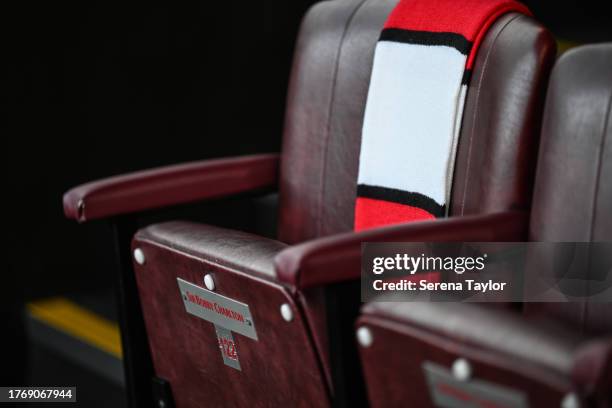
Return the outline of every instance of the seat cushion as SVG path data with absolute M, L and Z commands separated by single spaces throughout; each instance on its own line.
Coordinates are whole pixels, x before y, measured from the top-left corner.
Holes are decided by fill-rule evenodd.
M 360 348 L 369 394 L 373 406 L 393 406 L 403 400 L 411 400 L 418 406 L 434 406 L 434 400 L 448 393 L 472 398 L 473 387 L 492 391 L 480 396 L 490 402 L 496 401 L 495 396 L 512 394 L 526 398 L 530 406 L 559 406 L 560 402 L 573 387 L 572 371 L 576 354 L 586 339 L 548 320 L 529 321 L 519 314 L 503 308 L 485 307 L 481 304 L 420 302 L 374 302 L 365 306 L 357 326 L 370 329 L 372 341 L 369 346 Z M 431 388 L 431 368 L 450 378 L 447 383 Z M 467 377 L 455 381 L 457 361 L 468 363 Z M 392 358 L 386 358 L 390 350 L 405 352 L 395 352 Z
M 139 231 L 137 235 L 138 240 L 150 241 L 199 258 L 216 263 L 221 266 L 255 274 L 270 278 L 276 278 L 273 260 L 276 254 L 288 246 L 278 241 L 247 233 L 203 224 L 180 221 L 173 221 L 152 225 Z
M 192 408 L 203 406 L 295 406 L 306 400 L 317 406 L 328 406 L 330 395 L 326 378 L 321 369 L 320 353 L 310 333 L 309 322 L 312 316 L 306 316 L 302 306 L 290 287 L 277 282 L 272 261 L 285 244 L 250 234 L 189 222 L 169 222 L 149 226 L 137 232 L 132 243 L 132 250 L 139 249 L 143 256 L 133 263 L 155 374 L 171 384 L 174 401 L 177 407 Z M 206 276 L 213 278 L 214 288 L 203 282 Z

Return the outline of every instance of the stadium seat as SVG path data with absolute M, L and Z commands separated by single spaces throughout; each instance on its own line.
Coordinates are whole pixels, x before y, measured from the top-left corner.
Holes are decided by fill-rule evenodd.
M 610 407 L 612 402 L 612 307 L 609 303 L 584 300 L 573 302 L 525 302 L 521 311 L 501 310 L 488 304 L 460 303 L 426 303 L 372 302 L 364 306 L 356 326 L 369 334 L 369 344 L 364 343 L 360 350 L 371 407 L 401 406 L 406 400 L 419 407 L 439 406 L 586 407 Z M 547 242 L 612 242 L 612 187 L 608 177 L 612 177 L 612 128 L 610 124 L 612 85 L 612 44 L 579 47 L 564 54 L 554 68 L 546 102 L 533 202 L 528 228 L 530 241 Z M 581 270 L 582 279 L 587 279 L 588 267 Z M 527 263 L 527 274 L 536 270 Z M 526 285 L 534 281 L 525 278 Z
M 555 43 L 550 33 L 531 17 L 511 13 L 503 16 L 489 29 L 478 54 L 468 91 L 457 157 L 449 218 L 352 232 L 361 131 L 374 49 L 386 17 L 396 2 L 383 0 L 341 0 L 318 3 L 305 15 L 296 47 L 287 104 L 282 153 L 206 161 L 146 171 L 90 183 L 71 190 L 63 197 L 66 215 L 81 222 L 97 219 L 125 220 L 141 212 L 191 202 L 277 189 L 280 195 L 277 239 L 201 223 L 175 221 L 152 224 L 137 231 L 131 244 L 134 264 L 123 258 L 120 286 L 121 321 L 127 380 L 133 406 L 154 399 L 183 408 L 201 406 L 324 406 L 330 404 L 364 403 L 365 396 L 352 329 L 360 307 L 359 288 L 361 241 L 502 241 L 525 239 L 525 213 L 530 206 L 544 94 L 555 55 Z M 119 253 L 125 249 L 134 231 L 126 228 L 119 235 Z M 193 315 L 186 308 L 207 310 L 209 321 Z M 213 325 L 209 319 L 218 319 L 227 325 Z M 154 397 L 148 394 L 154 376 Z

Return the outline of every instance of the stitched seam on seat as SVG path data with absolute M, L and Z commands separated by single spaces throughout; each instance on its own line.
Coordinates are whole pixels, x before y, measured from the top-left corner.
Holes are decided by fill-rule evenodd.
M 323 223 L 322 219 L 323 213 L 323 203 L 325 188 L 325 178 L 327 170 L 327 165 L 328 147 L 331 130 L 331 120 L 334 109 L 334 104 L 337 86 L 337 80 L 340 62 L 342 55 L 342 50 L 347 32 L 355 16 L 360 9 L 366 2 L 368 0 L 362 0 L 354 9 L 351 13 L 345 24 L 342 35 L 339 42 L 337 50 L 337 57 L 335 63 L 332 84 L 332 92 L 328 108 L 328 112 L 326 128 L 326 132 L 324 137 L 323 162 L 323 167 L 321 174 L 320 184 L 321 186 L 319 195 L 318 206 L 317 235 L 320 237 Z
M 598 166 L 596 176 L 596 181 L 592 207 L 592 217 L 590 226 L 589 241 L 592 242 L 593 238 L 596 219 L 596 213 L 597 201 L 601 179 L 601 175 L 603 158 L 603 154 L 605 150 L 607 137 L 607 130 L 609 125 L 610 115 L 612 108 L 612 91 L 611 89 L 606 106 L 606 115 L 602 127 L 600 145 L 599 143 Z M 589 302 L 585 301 L 582 316 L 582 320 L 581 324 L 583 333 L 586 331 L 589 308 Z M 587 279 L 588 290 L 590 291 L 590 281 L 591 263 L 589 257 L 587 272 L 589 275 Z
M 285 287 L 286 286 L 279 282 L 276 273 L 273 275 L 268 274 L 249 267 L 244 267 L 228 262 L 224 262 L 217 258 L 191 250 L 181 246 L 172 245 L 172 243 L 168 241 L 159 241 L 148 237 L 138 238 L 138 242 L 143 242 L 171 252 L 177 253 L 183 256 L 190 258 L 198 263 L 205 262 L 219 268 L 225 269 L 242 276 L 248 277 L 261 282 L 272 283 Z
M 467 190 L 470 177 L 469 176 L 471 168 L 471 161 L 475 128 L 475 124 L 478 116 L 479 110 L 478 108 L 480 100 L 481 90 L 484 79 L 488 72 L 488 65 L 490 56 L 498 39 L 504 30 L 521 15 L 517 15 L 509 20 L 499 31 L 496 35 L 491 46 L 487 52 L 484 63 L 483 62 L 482 74 L 479 81 L 477 89 L 475 109 L 472 118 L 472 130 L 470 137 L 467 160 L 463 196 L 462 198 L 460 215 L 464 215 L 465 211 L 465 205 L 467 194 Z
M 607 107 L 606 114 L 602 128 L 601 134 L 601 138 L 599 146 L 598 165 L 596 177 L 596 181 L 594 194 L 592 208 L 592 216 L 590 228 L 590 233 L 589 235 L 591 243 L 593 240 L 593 232 L 595 224 L 597 198 L 599 193 L 599 189 L 601 178 L 601 170 L 603 158 L 603 154 L 605 147 L 607 130 L 609 125 L 610 113 L 612 109 L 612 91 L 610 91 L 609 96 L 607 102 Z

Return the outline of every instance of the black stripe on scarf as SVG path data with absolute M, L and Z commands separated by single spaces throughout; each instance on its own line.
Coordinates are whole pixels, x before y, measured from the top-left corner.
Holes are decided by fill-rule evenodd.
M 431 198 L 425 195 L 415 192 L 411 192 L 390 188 L 360 184 L 357 187 L 357 196 L 360 197 L 387 201 L 419 208 L 424 210 L 437 217 L 445 217 L 445 205 L 441 205 Z
M 464 85 L 469 85 L 469 83 L 471 79 L 472 74 L 472 70 L 470 69 L 465 69 L 463 75 L 461 84 Z
M 462 35 L 457 33 L 447 32 L 437 32 L 419 31 L 391 28 L 387 28 L 382 30 L 379 41 L 387 41 L 422 45 L 443 46 L 453 47 L 463 54 L 468 55 L 473 44 Z

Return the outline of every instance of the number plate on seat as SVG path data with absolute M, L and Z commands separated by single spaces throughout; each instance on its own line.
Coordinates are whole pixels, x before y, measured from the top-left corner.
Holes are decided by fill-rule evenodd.
M 255 340 L 258 340 L 254 322 L 248 305 L 246 304 L 205 289 L 179 278 L 176 278 L 185 308 L 188 313 L 210 322 L 233 332 L 241 334 Z
M 449 370 L 439 365 L 429 362 L 424 362 L 423 367 L 427 380 L 431 396 L 434 403 L 437 407 L 452 408 L 497 407 L 528 408 L 527 396 L 521 391 L 483 380 L 476 379 L 472 379 L 464 381 L 456 379 Z

